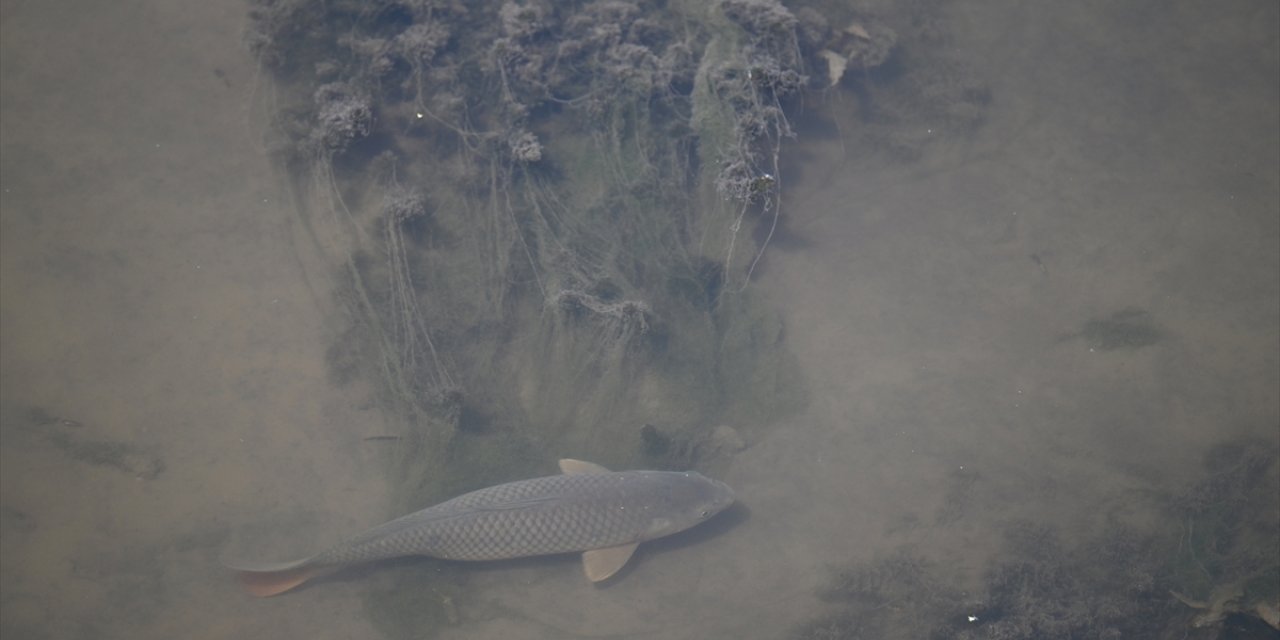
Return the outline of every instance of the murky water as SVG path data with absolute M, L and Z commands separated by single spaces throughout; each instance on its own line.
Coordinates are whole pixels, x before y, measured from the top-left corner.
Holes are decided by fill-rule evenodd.
M 603 588 L 585 584 L 572 557 L 466 567 L 412 561 L 348 574 L 267 602 L 243 596 L 217 561 L 231 553 L 284 560 L 394 516 L 387 472 L 400 426 L 383 413 L 375 383 L 358 375 L 336 380 L 332 346 L 351 326 L 333 299 L 333 270 L 313 232 L 303 227 L 285 174 L 266 153 L 274 87 L 243 46 L 244 7 L 147 2 L 108 6 L 6 2 L 0 9 L 0 418 L 0 632 L 7 637 L 369 637 L 406 630 L 437 638 L 957 637 L 1042 637 L 1135 628 L 1200 637 L 1267 637 L 1245 610 L 1275 597 L 1280 500 L 1275 459 L 1280 446 L 1280 18 L 1274 3 L 1101 3 L 1009 8 L 1006 2 L 940 7 L 931 15 L 951 56 L 935 73 L 952 75 L 980 114 L 919 111 L 916 120 L 885 120 L 892 78 L 874 75 L 810 97 L 786 154 L 782 223 L 755 275 L 754 291 L 775 311 L 808 401 L 768 428 L 744 429 L 747 449 L 718 461 L 713 473 L 734 487 L 745 508 L 706 532 L 645 547 L 621 579 Z M 406 582 L 433 578 L 436 617 L 388 622 L 366 604 Z M 1215 620 L 1214 597 L 1241 591 Z

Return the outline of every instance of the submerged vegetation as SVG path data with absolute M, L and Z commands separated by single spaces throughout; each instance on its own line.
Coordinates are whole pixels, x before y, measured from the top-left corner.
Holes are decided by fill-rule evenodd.
M 275 80 L 276 118 L 274 152 L 292 179 L 300 222 L 334 267 L 336 299 L 350 324 L 329 354 L 337 382 L 362 376 L 376 382 L 381 406 L 397 425 L 390 469 L 401 512 L 480 485 L 544 473 L 547 460 L 570 455 L 621 468 L 691 464 L 743 446 L 728 422 L 747 433 L 798 407 L 802 394 L 774 314 L 746 287 L 766 245 L 753 239 L 752 226 L 780 215 L 782 143 L 793 134 L 785 112 L 809 78 L 794 15 L 775 0 L 731 0 L 720 3 L 577 2 L 571 3 L 261 0 L 251 7 L 250 47 Z M 646 423 L 659 423 L 679 445 L 658 459 L 642 435 Z M 386 620 L 402 620 L 415 598 L 377 600 Z M 431 584 L 406 591 L 428 598 Z
M 402 512 L 480 485 L 542 473 L 551 458 L 573 456 L 620 468 L 712 465 L 805 401 L 802 384 L 783 342 L 780 318 L 750 288 L 785 210 L 785 144 L 796 136 L 791 120 L 806 98 L 844 83 L 865 95 L 875 69 L 890 63 L 900 38 L 871 11 L 784 6 L 779 0 L 510 2 L 464 3 L 436 0 L 253 0 L 248 45 L 274 80 L 274 153 L 291 178 L 300 224 L 335 270 L 335 298 L 347 321 L 329 355 L 338 383 L 361 377 L 375 381 L 381 406 L 397 426 L 390 469 Z M 920 10 L 914 3 L 903 16 L 910 28 Z
M 824 15 L 811 7 L 793 11 L 776 0 L 724 0 L 715 3 L 594 1 L 467 4 L 434 1 L 322 2 L 311 0 L 261 0 L 252 4 L 249 46 L 276 80 L 276 155 L 292 176 L 301 221 L 337 272 L 337 296 L 349 319 L 336 380 L 362 374 L 378 381 L 383 406 L 404 422 L 396 481 L 416 503 L 442 492 L 443 484 L 477 472 L 457 465 L 459 448 L 483 459 L 482 467 L 517 474 L 539 450 L 546 459 L 570 454 L 620 466 L 661 463 L 641 436 L 642 424 L 660 424 L 678 443 L 668 464 L 691 463 L 692 443 L 707 442 L 716 426 L 728 423 L 748 434 L 798 406 L 803 396 L 781 338 L 780 321 L 748 287 L 784 211 L 783 145 L 796 135 L 789 118 L 809 92 L 826 89 L 848 69 L 865 73 L 887 61 L 898 38 L 870 15 Z M 520 442 L 521 461 L 507 459 L 509 442 Z

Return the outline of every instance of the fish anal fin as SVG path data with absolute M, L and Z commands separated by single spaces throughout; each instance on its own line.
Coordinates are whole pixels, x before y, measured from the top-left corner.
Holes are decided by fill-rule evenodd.
M 599 582 L 608 579 L 619 571 L 627 562 L 637 548 L 638 542 L 624 545 L 585 551 L 582 555 L 584 573 L 591 582 Z
M 321 570 L 317 568 L 304 566 L 290 569 L 269 571 L 247 570 L 237 570 L 237 578 L 246 592 L 258 597 L 268 597 L 277 595 L 293 589 L 319 574 Z
M 579 460 L 566 458 L 559 460 L 559 466 L 563 474 L 610 473 L 609 469 L 594 463 Z

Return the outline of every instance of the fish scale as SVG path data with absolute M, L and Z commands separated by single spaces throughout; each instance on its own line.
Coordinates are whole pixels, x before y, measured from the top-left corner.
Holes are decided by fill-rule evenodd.
M 589 580 L 605 580 L 625 564 L 638 543 L 687 529 L 726 508 L 734 499 L 732 491 L 724 484 L 692 472 L 640 471 L 611 472 L 597 465 L 575 460 L 560 460 L 565 474 L 512 482 L 475 491 L 372 528 L 314 556 L 291 562 L 234 567 L 248 592 L 264 597 L 286 591 L 319 574 L 353 564 L 408 555 L 422 555 L 451 560 L 492 560 L 583 551 L 583 568 Z
M 492 560 L 586 550 L 641 541 L 655 510 L 661 508 L 669 494 L 670 476 L 686 476 L 682 473 L 647 471 L 628 471 L 603 474 L 556 475 L 514 482 L 478 490 L 376 527 L 311 559 L 314 565 L 342 565 L 408 555 L 423 555 L 452 560 Z

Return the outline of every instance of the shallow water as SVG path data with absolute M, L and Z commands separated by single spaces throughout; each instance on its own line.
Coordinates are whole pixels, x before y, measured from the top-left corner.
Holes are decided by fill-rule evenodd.
M 951 603 L 908 596 L 893 607 L 986 614 L 985 579 L 1000 559 L 1014 556 L 1008 532 L 1030 522 L 1050 527 L 1065 549 L 1083 547 L 1115 523 L 1146 534 L 1168 522 L 1165 503 L 1212 472 L 1205 455 L 1222 443 L 1249 442 L 1273 456 L 1280 443 L 1280 17 L 1274 3 L 1092 3 L 1015 9 L 993 2 L 951 7 L 940 17 L 956 52 L 991 89 L 983 126 L 970 133 L 943 130 L 911 160 L 867 146 L 857 98 L 846 86 L 816 98 L 789 153 L 783 230 L 756 271 L 756 285 L 779 310 L 808 391 L 808 407 L 753 439 L 721 471 L 746 509 L 703 534 L 653 545 L 610 587 L 586 585 L 574 560 L 562 558 L 463 568 L 467 588 L 445 594 L 453 614 L 434 631 L 439 638 L 550 638 L 608 635 L 642 638 L 789 637 L 848 604 L 819 597 L 841 573 L 906 550 L 929 561 L 931 580 Z M 272 91 L 241 43 L 243 7 L 142 1 L 120 7 L 6 2 L 0 9 L 0 572 L 0 634 L 18 637 L 378 637 L 363 598 L 403 572 L 433 571 L 429 562 L 358 572 L 276 600 L 254 601 L 239 592 L 217 562 L 225 554 L 299 555 L 387 518 L 386 454 L 385 426 L 368 383 L 332 384 L 325 352 L 344 325 L 328 296 L 330 272 L 302 228 L 263 142 Z M 1274 527 L 1280 516 L 1273 464 L 1262 501 L 1231 505 Z

